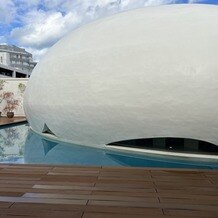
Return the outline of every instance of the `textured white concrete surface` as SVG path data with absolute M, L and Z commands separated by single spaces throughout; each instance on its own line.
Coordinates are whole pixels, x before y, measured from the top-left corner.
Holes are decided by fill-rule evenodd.
M 135 10 L 119 14 L 91 23 L 72 32 L 51 48 L 45 57 L 35 68 L 30 79 L 25 95 L 25 110 L 28 121 L 35 131 L 42 132 L 45 123 L 57 137 L 83 145 L 99 146 L 116 141 L 139 138 L 164 137 L 177 137 L 198 139 L 218 144 L 218 6 L 200 5 L 172 5 L 168 6 L 151 7 Z

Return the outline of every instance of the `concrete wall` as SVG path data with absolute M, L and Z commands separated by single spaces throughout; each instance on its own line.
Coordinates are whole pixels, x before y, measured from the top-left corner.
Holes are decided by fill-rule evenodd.
M 129 11 L 102 19 L 77 29 L 54 45 L 33 71 L 25 95 L 25 107 L 26 115 L 30 124 L 35 131 L 42 133 L 46 126 L 58 137 L 76 144 L 99 146 L 112 142 L 140 138 L 146 138 L 167 137 L 196 139 L 218 144 L 218 40 L 218 6 L 194 5 L 171 5 L 156 7 L 151 7 Z
M 10 58 L 9 53 L 4 52 L 0 52 L 0 64 L 2 64 L 8 66 L 10 65 Z

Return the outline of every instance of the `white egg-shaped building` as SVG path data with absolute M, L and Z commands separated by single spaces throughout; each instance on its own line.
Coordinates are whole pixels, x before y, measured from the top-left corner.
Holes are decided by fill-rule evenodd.
M 218 6 L 200 5 L 168 5 L 134 10 L 114 15 L 94 22 L 77 29 L 62 39 L 52 47 L 44 58 L 35 68 L 30 79 L 25 95 L 24 105 L 27 118 L 32 128 L 38 133 L 51 132 L 60 139 L 70 141 L 76 144 L 95 146 L 101 146 L 116 141 L 141 138 L 172 137 L 195 139 L 206 141 L 218 145 Z

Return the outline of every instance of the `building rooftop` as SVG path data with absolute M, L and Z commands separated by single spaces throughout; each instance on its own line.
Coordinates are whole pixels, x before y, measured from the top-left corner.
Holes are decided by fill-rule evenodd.
M 32 57 L 32 54 L 28 52 L 23 48 L 18 47 L 14 45 L 0 45 L 0 51 L 9 52 L 15 52 L 25 54 L 31 55 Z
M 37 63 L 33 61 L 33 57 L 31 53 L 27 52 L 24 48 L 20 48 L 14 45 L 7 45 L 3 44 L 5 45 L 0 45 L 0 64 L 4 66 L 0 68 L 0 75 L 5 75 L 11 77 L 10 75 L 12 75 L 12 77 L 16 77 L 16 75 L 10 73 L 8 74 L 5 69 L 9 68 L 13 68 L 12 71 L 23 71 L 21 72 L 28 76 L 29 76 L 36 65 Z

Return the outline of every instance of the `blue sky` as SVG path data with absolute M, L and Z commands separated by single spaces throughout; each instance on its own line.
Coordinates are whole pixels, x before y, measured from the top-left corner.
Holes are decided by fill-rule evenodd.
M 108 15 L 135 8 L 166 4 L 185 3 L 190 3 L 213 4 L 218 5 L 218 0 L 143 0 L 0 0 L 0 43 L 12 44 L 26 48 L 28 51 L 33 53 L 35 60 L 40 60 L 50 47 L 63 36 L 77 27 L 91 21 Z

